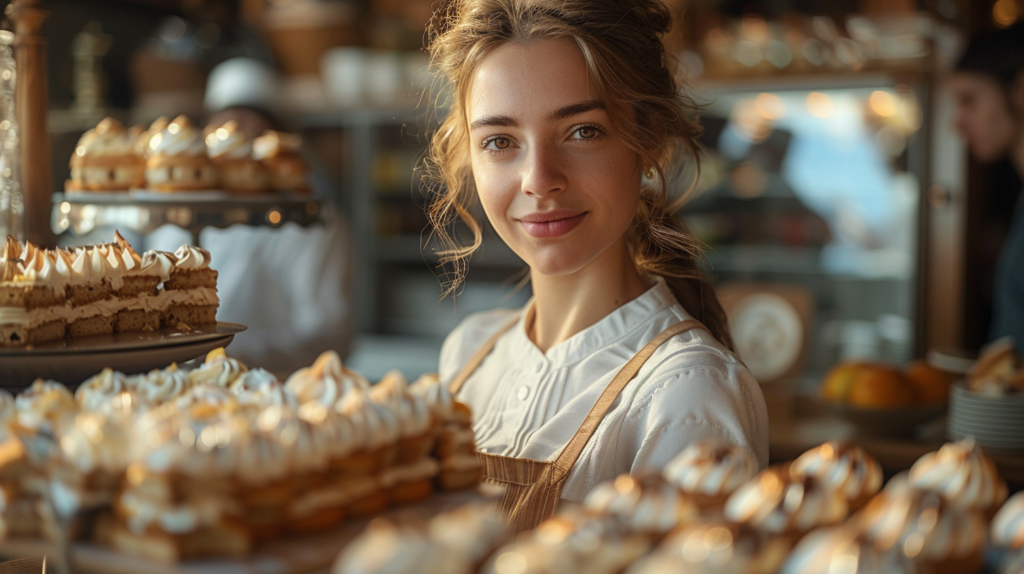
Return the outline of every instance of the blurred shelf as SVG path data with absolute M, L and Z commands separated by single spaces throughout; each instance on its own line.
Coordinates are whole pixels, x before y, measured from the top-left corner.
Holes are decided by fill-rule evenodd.
M 431 120 L 429 110 L 424 106 L 419 106 L 417 102 L 411 100 L 403 104 L 383 106 L 347 106 L 327 107 L 315 110 L 304 110 L 297 115 L 296 126 L 301 130 L 358 127 L 371 127 L 393 125 L 423 126 L 439 124 L 436 118 Z
M 405 235 L 381 235 L 376 237 L 375 242 L 374 256 L 377 261 L 391 263 L 424 263 L 430 265 L 436 264 L 436 258 L 428 246 L 424 245 L 424 240 L 417 236 Z M 482 246 L 471 256 L 470 265 L 478 266 L 520 268 L 526 264 L 509 248 L 497 238 L 486 238 Z
M 749 90 L 766 91 L 805 90 L 811 89 L 820 90 L 866 88 L 891 85 L 898 82 L 910 82 L 927 77 L 927 72 L 908 66 L 852 72 L 839 72 L 831 71 L 794 73 L 760 74 L 753 72 L 741 75 L 708 75 L 692 80 L 689 85 L 690 89 L 702 95 L 712 94 L 716 92 Z
M 707 247 L 705 253 L 707 262 L 715 273 L 742 273 L 784 275 L 800 274 L 833 277 L 849 277 L 861 279 L 898 280 L 910 280 L 910 275 L 886 272 L 870 262 L 852 262 L 844 267 L 836 265 L 828 265 L 825 259 L 825 249 L 812 247 L 795 247 L 764 245 L 721 245 Z

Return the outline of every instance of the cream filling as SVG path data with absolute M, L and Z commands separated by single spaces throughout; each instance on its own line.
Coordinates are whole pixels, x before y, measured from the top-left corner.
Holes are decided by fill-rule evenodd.
M 289 513 L 294 517 L 306 516 L 324 508 L 344 505 L 370 495 L 377 489 L 373 480 L 366 478 L 349 480 L 337 485 L 309 492 L 294 501 L 289 508 Z
M 203 287 L 189 290 L 161 290 L 155 295 L 143 295 L 127 299 L 112 298 L 79 306 L 71 306 L 69 302 L 62 306 L 54 306 L 30 310 L 18 307 L 0 307 L 0 325 L 15 324 L 31 329 L 56 320 L 63 320 L 69 323 L 101 315 L 110 316 L 121 311 L 137 310 L 162 312 L 174 305 L 197 305 L 202 306 L 219 305 L 219 299 L 215 288 Z
M 390 468 L 386 469 L 378 475 L 378 480 L 382 487 L 387 488 L 394 486 L 401 483 L 406 483 L 434 477 L 439 473 L 440 467 L 437 461 L 431 458 L 425 458 L 418 462 L 408 465 Z

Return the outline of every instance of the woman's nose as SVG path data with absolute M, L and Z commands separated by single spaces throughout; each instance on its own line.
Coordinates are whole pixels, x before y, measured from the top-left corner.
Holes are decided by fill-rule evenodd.
M 543 197 L 563 191 L 567 184 L 564 162 L 559 158 L 556 150 L 551 146 L 541 144 L 532 146 L 526 157 L 523 167 L 521 191 L 526 194 L 537 197 Z

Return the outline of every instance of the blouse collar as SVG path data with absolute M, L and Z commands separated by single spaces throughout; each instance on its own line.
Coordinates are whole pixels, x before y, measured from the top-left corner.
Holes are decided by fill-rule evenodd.
M 655 315 L 679 304 L 664 279 L 659 276 L 650 276 L 656 284 L 639 296 L 616 309 L 594 324 L 577 333 L 568 339 L 554 346 L 544 353 L 530 340 L 526 331 L 527 319 L 532 312 L 534 303 L 532 298 L 524 307 L 520 316 L 520 320 L 513 330 L 516 344 L 530 361 L 543 361 L 556 368 L 577 362 L 621 340 L 637 329 L 645 327 Z

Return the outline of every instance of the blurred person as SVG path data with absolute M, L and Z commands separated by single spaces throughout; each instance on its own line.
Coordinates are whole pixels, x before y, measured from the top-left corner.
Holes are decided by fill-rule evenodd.
M 1019 175 L 1024 176 L 1024 23 L 1019 22 L 1005 29 L 991 32 L 971 42 L 955 67 L 948 84 L 956 105 L 954 125 L 966 142 L 973 157 L 982 163 L 991 163 L 1008 158 Z M 1024 219 L 1018 199 L 1009 232 L 1002 247 L 995 268 L 992 321 L 989 336 L 991 340 L 1011 335 L 1019 343 L 1024 344 Z
M 219 272 L 218 289 L 220 300 L 218 320 L 245 324 L 249 329 L 236 336 L 229 349 L 230 354 L 250 365 L 262 367 L 283 376 L 312 363 L 321 351 L 333 349 L 345 358 L 350 347 L 354 326 L 351 298 L 351 266 L 350 243 L 347 227 L 340 215 L 329 213 L 325 225 L 302 228 L 294 224 L 287 224 L 275 229 L 237 225 L 224 229 L 207 228 L 201 235 L 201 246 L 210 251 L 213 267 Z M 254 59 L 234 58 L 221 63 L 212 70 L 208 80 L 204 105 L 210 116 L 210 125 L 220 125 L 234 119 L 251 139 L 266 131 L 280 127 L 280 78 L 272 68 Z M 168 250 L 189 241 L 188 233 L 176 227 L 165 226 L 147 237 L 147 248 Z M 323 188 L 325 184 L 310 171 L 314 189 Z

